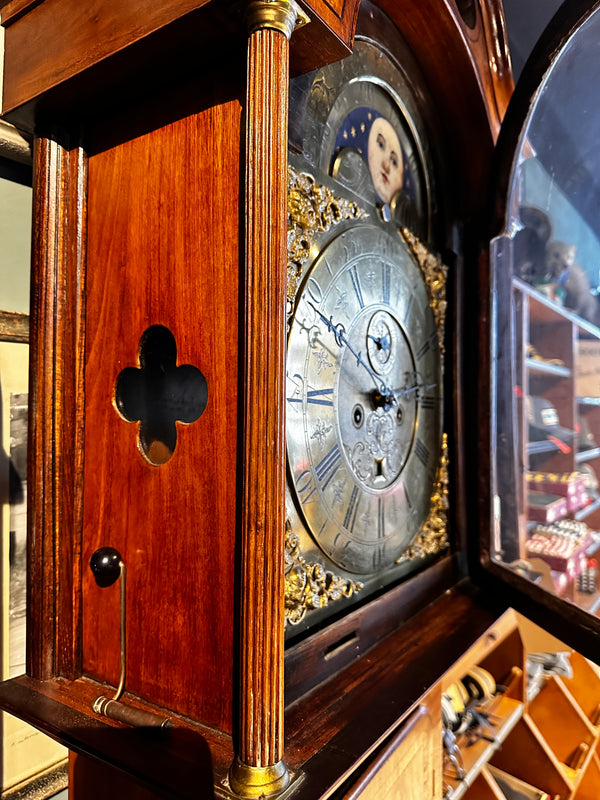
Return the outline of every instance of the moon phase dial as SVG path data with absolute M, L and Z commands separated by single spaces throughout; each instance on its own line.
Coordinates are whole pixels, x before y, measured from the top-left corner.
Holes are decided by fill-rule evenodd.
M 289 468 L 296 505 L 313 539 L 334 564 L 351 573 L 372 574 L 391 565 L 415 539 L 427 515 L 439 457 L 441 438 L 441 362 L 434 319 L 421 273 L 403 242 L 377 225 L 364 223 L 339 234 L 323 249 L 308 272 L 299 291 L 289 335 L 287 379 L 287 444 Z

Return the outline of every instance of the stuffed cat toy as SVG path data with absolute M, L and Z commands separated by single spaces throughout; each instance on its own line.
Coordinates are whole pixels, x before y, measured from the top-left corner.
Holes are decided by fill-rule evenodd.
M 600 325 L 600 307 L 598 298 L 591 293 L 591 288 L 588 276 L 584 269 L 575 262 L 576 246 L 564 242 L 553 240 L 546 245 L 545 266 L 545 272 L 543 283 L 554 285 L 555 299 L 562 300 L 564 306 L 572 310 L 580 316 L 596 325 Z

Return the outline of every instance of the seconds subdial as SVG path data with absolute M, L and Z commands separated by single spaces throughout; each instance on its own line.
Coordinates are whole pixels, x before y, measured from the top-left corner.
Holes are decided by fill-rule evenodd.
M 356 316 L 349 332 L 349 351 L 341 354 L 337 391 L 339 428 L 349 465 L 356 480 L 367 490 L 384 490 L 396 481 L 402 471 L 411 448 L 417 415 L 417 396 L 399 397 L 384 383 L 378 372 L 385 372 L 387 379 L 397 385 L 402 384 L 405 375 L 414 373 L 414 360 L 410 346 L 397 320 L 387 310 L 367 308 Z M 382 384 L 380 392 L 371 389 L 368 374 L 358 368 L 364 364 L 351 357 L 362 345 L 369 354 L 370 369 Z M 373 342 L 374 331 L 378 331 L 383 344 Z

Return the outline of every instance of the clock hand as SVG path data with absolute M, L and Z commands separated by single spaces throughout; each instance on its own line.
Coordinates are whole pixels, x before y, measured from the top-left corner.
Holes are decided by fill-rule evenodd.
M 377 374 L 362 357 L 361 353 L 356 351 L 350 343 L 346 335 L 346 331 L 342 323 L 334 325 L 332 317 L 327 318 L 312 302 L 307 300 L 307 304 L 311 306 L 334 336 L 336 343 L 339 347 L 345 346 L 354 356 L 359 364 L 363 366 L 375 382 L 378 394 L 376 399 L 381 403 L 385 411 L 389 410 L 393 404 L 396 398 Z
M 389 351 L 391 346 L 390 336 L 386 335 L 382 337 L 374 336 L 369 334 L 368 338 L 375 342 L 379 350 Z
M 405 397 L 413 392 L 421 389 L 428 390 L 435 388 L 437 385 L 436 383 L 428 384 L 417 383 L 412 386 L 408 387 L 400 387 L 396 389 L 390 391 L 396 400 L 400 397 Z

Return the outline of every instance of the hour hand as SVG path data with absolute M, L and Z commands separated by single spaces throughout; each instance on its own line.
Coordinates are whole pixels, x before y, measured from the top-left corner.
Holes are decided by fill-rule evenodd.
M 327 328 L 334 336 L 337 345 L 341 347 L 348 344 L 346 336 L 346 331 L 344 325 L 341 323 L 334 325 L 332 317 L 327 318 L 312 302 L 308 301 L 308 303 L 317 314 L 327 327 Z
M 345 346 L 353 355 L 356 359 L 357 363 L 364 367 L 375 383 L 377 390 L 376 398 L 377 405 L 383 407 L 386 411 L 389 410 L 395 401 L 394 393 L 389 390 L 387 386 L 364 359 L 361 353 L 355 350 L 348 339 L 345 328 L 342 323 L 334 324 L 332 317 L 327 318 L 311 301 L 307 301 L 310 306 L 317 314 L 327 327 L 328 330 L 334 335 L 336 343 L 339 347 Z

